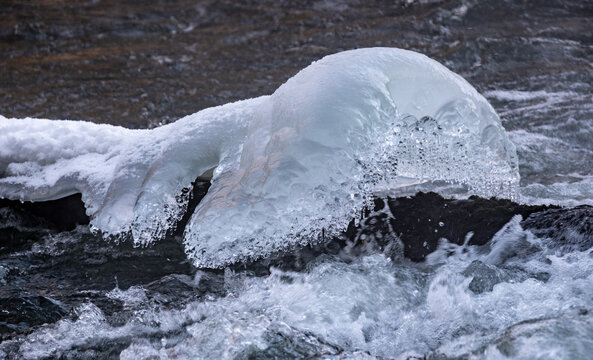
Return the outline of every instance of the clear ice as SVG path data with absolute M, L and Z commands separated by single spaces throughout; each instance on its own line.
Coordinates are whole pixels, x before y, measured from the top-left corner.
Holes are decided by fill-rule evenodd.
M 214 169 L 209 191 L 192 215 L 183 235 L 186 251 L 197 266 L 218 267 L 241 260 L 252 259 L 301 243 L 311 242 L 344 230 L 377 191 L 397 187 L 409 182 L 440 181 L 462 184 L 473 194 L 517 199 L 519 178 L 516 152 L 492 106 L 465 80 L 439 63 L 419 53 L 393 48 L 371 48 L 347 51 L 325 57 L 305 68 L 270 95 L 206 109 L 164 126 L 149 130 L 134 130 L 79 121 L 56 121 L 37 119 L 8 119 L 0 116 L 0 197 L 28 201 L 50 200 L 81 192 L 92 226 L 107 236 L 131 233 L 136 244 L 147 245 L 163 237 L 187 211 L 187 189 L 196 178 Z

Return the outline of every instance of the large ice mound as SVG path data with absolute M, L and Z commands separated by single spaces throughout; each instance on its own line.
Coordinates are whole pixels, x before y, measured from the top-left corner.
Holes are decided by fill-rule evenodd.
M 49 200 L 81 192 L 93 226 L 107 235 L 131 233 L 136 244 L 145 245 L 163 237 L 185 212 L 188 200 L 186 190 L 197 177 L 214 169 L 210 190 L 198 206 L 185 229 L 184 240 L 187 252 L 198 266 L 215 267 L 259 256 L 302 242 L 310 242 L 343 230 L 368 202 L 375 189 L 400 186 L 402 179 L 439 180 L 464 184 L 474 194 L 516 199 L 519 177 L 515 147 L 509 140 L 496 113 L 487 101 L 466 81 L 437 62 L 415 52 L 391 48 L 373 48 L 348 51 L 325 57 L 301 71 L 270 95 L 207 109 L 152 130 L 134 130 L 85 122 L 0 118 L 0 197 L 32 201 Z

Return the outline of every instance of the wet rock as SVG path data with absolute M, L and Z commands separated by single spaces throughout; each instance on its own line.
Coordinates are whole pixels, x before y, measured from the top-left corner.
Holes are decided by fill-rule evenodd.
M 253 345 L 247 347 L 234 358 L 236 360 L 259 360 L 313 358 L 332 355 L 339 355 L 343 351 L 340 347 L 330 344 L 323 340 L 311 334 L 294 329 L 284 324 L 274 324 L 262 335 L 268 346 L 263 349 Z
M 5 298 L 0 298 L 0 335 L 4 338 L 5 335 L 13 332 L 21 332 L 26 330 L 31 327 L 47 323 L 51 323 L 58 320 L 68 313 L 70 307 L 46 296 L 36 295 L 38 296 L 16 296 Z
M 61 357 L 65 359 L 87 360 L 100 359 L 119 359 L 119 355 L 125 348 L 129 346 L 133 339 L 132 335 L 124 337 L 107 340 L 102 339 L 96 340 L 92 340 L 80 346 L 74 346 L 69 352 L 67 357 Z
M 519 283 L 531 278 L 546 283 L 549 279 L 551 274 L 544 272 L 529 272 L 522 268 L 515 266 L 505 267 L 507 266 L 499 267 L 476 260 L 460 273 L 467 277 L 472 277 L 468 287 L 474 294 L 479 294 L 492 291 L 495 285 L 504 282 Z
M 495 266 L 489 265 L 477 260 L 471 263 L 462 273 L 463 276 L 473 277 L 468 287 L 473 292 L 477 294 L 492 291 L 494 286 L 499 283 L 508 280 L 508 277 L 500 270 Z
M 9 227 L 0 229 L 0 254 L 12 252 L 22 251 L 30 249 L 34 242 L 34 235 L 36 232 L 19 231 L 12 227 Z
M 89 218 L 86 214 L 86 210 L 81 198 L 81 194 L 75 194 L 56 200 L 40 202 L 22 202 L 15 200 L 0 199 L 0 208 L 8 208 L 22 211 L 30 215 L 33 215 L 44 220 L 52 227 L 60 231 L 70 230 L 74 229 L 77 225 L 89 224 Z
M 169 235 L 174 236 L 178 236 L 182 235 L 184 229 L 193 214 L 195 209 L 200 202 L 207 193 L 209 188 L 211 184 L 209 180 L 198 177 L 192 184 L 192 189 L 184 189 L 185 192 L 190 192 L 190 194 L 186 212 L 184 213 L 182 217 L 175 226 L 173 231 L 170 231 Z
M 522 225 L 544 241 L 545 245 L 550 249 L 557 251 L 562 254 L 575 251 L 583 251 L 593 247 L 593 207 L 589 206 L 578 206 L 578 207 L 567 209 L 551 209 L 538 213 L 532 215 L 523 221 Z
M 175 275 L 168 275 L 160 279 L 150 283 L 143 287 L 147 292 L 147 297 L 153 303 L 161 305 L 181 306 L 188 301 L 195 298 L 203 294 L 193 282 L 192 278 L 186 275 L 173 274 Z
M 6 206 L 7 202 L 0 199 L 0 255 L 12 252 L 16 252 L 28 250 L 39 237 L 41 233 L 46 233 L 45 227 L 47 225 L 45 221 L 29 213 L 24 209 Z
M 125 289 L 135 285 L 149 284 L 165 278 L 170 274 L 184 274 L 192 277 L 195 270 L 187 259 L 180 242 L 173 237 L 148 248 L 136 248 L 129 242 L 113 243 L 91 234 L 84 225 L 71 231 L 58 231 L 42 219 L 21 213 L 22 209 L 0 208 L 6 214 L 13 213 L 3 219 L 11 226 L 0 228 L 0 268 L 2 275 L 0 282 L 0 325 L 4 338 L 11 338 L 45 322 L 55 322 L 71 308 L 83 303 L 91 302 L 101 309 L 108 320 L 112 319 L 115 325 L 123 312 L 121 303 L 105 296 L 106 292 L 118 287 Z M 60 305 L 54 306 L 52 300 Z
M 403 245 L 403 253 L 405 257 L 415 261 L 422 261 L 437 248 L 440 239 L 444 238 L 451 243 L 461 245 L 465 243 L 468 233 L 472 233 L 467 245 L 484 245 L 515 215 L 519 214 L 525 218 L 531 214 L 549 209 L 545 206 L 534 206 L 522 205 L 503 199 L 486 199 L 475 196 L 465 200 L 446 199 L 435 193 L 419 193 L 411 197 L 380 199 L 375 199 L 375 207 L 364 220 L 359 227 L 350 229 L 346 232 L 346 236 L 350 241 L 354 241 L 358 247 L 369 246 L 366 242 L 370 239 L 378 244 L 380 249 L 385 249 L 395 235 Z

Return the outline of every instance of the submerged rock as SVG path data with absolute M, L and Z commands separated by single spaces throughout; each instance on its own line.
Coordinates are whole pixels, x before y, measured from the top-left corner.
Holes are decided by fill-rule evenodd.
M 468 287 L 473 293 L 479 294 L 488 291 L 492 291 L 494 285 L 506 280 L 508 277 L 500 270 L 496 266 L 485 264 L 481 261 L 475 260 L 461 273 L 465 276 L 473 277 Z
M 233 358 L 236 360 L 249 360 L 256 359 L 260 360 L 273 359 L 288 359 L 311 358 L 341 354 L 343 350 L 337 346 L 328 343 L 312 334 L 302 332 L 283 324 L 283 326 L 275 326 L 267 330 L 262 336 L 268 345 L 265 349 L 261 349 L 256 346 L 249 346 Z

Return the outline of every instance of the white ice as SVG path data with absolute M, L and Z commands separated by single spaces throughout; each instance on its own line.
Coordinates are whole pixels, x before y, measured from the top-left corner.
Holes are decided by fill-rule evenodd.
M 145 245 L 163 237 L 184 213 L 188 200 L 183 191 L 199 176 L 214 168 L 211 188 L 192 216 L 184 233 L 185 248 L 197 266 L 221 266 L 239 260 L 258 257 L 300 242 L 309 242 L 342 231 L 367 203 L 375 190 L 410 182 L 442 180 L 466 185 L 470 193 L 517 199 L 519 176 L 515 148 L 505 133 L 498 116 L 488 102 L 466 81 L 437 62 L 415 52 L 391 48 L 372 48 L 348 51 L 325 57 L 301 71 L 270 95 L 207 109 L 152 130 L 134 130 L 85 122 L 0 118 L 0 197 L 32 201 L 49 200 L 81 192 L 93 226 L 109 236 L 132 232 L 135 243 Z

